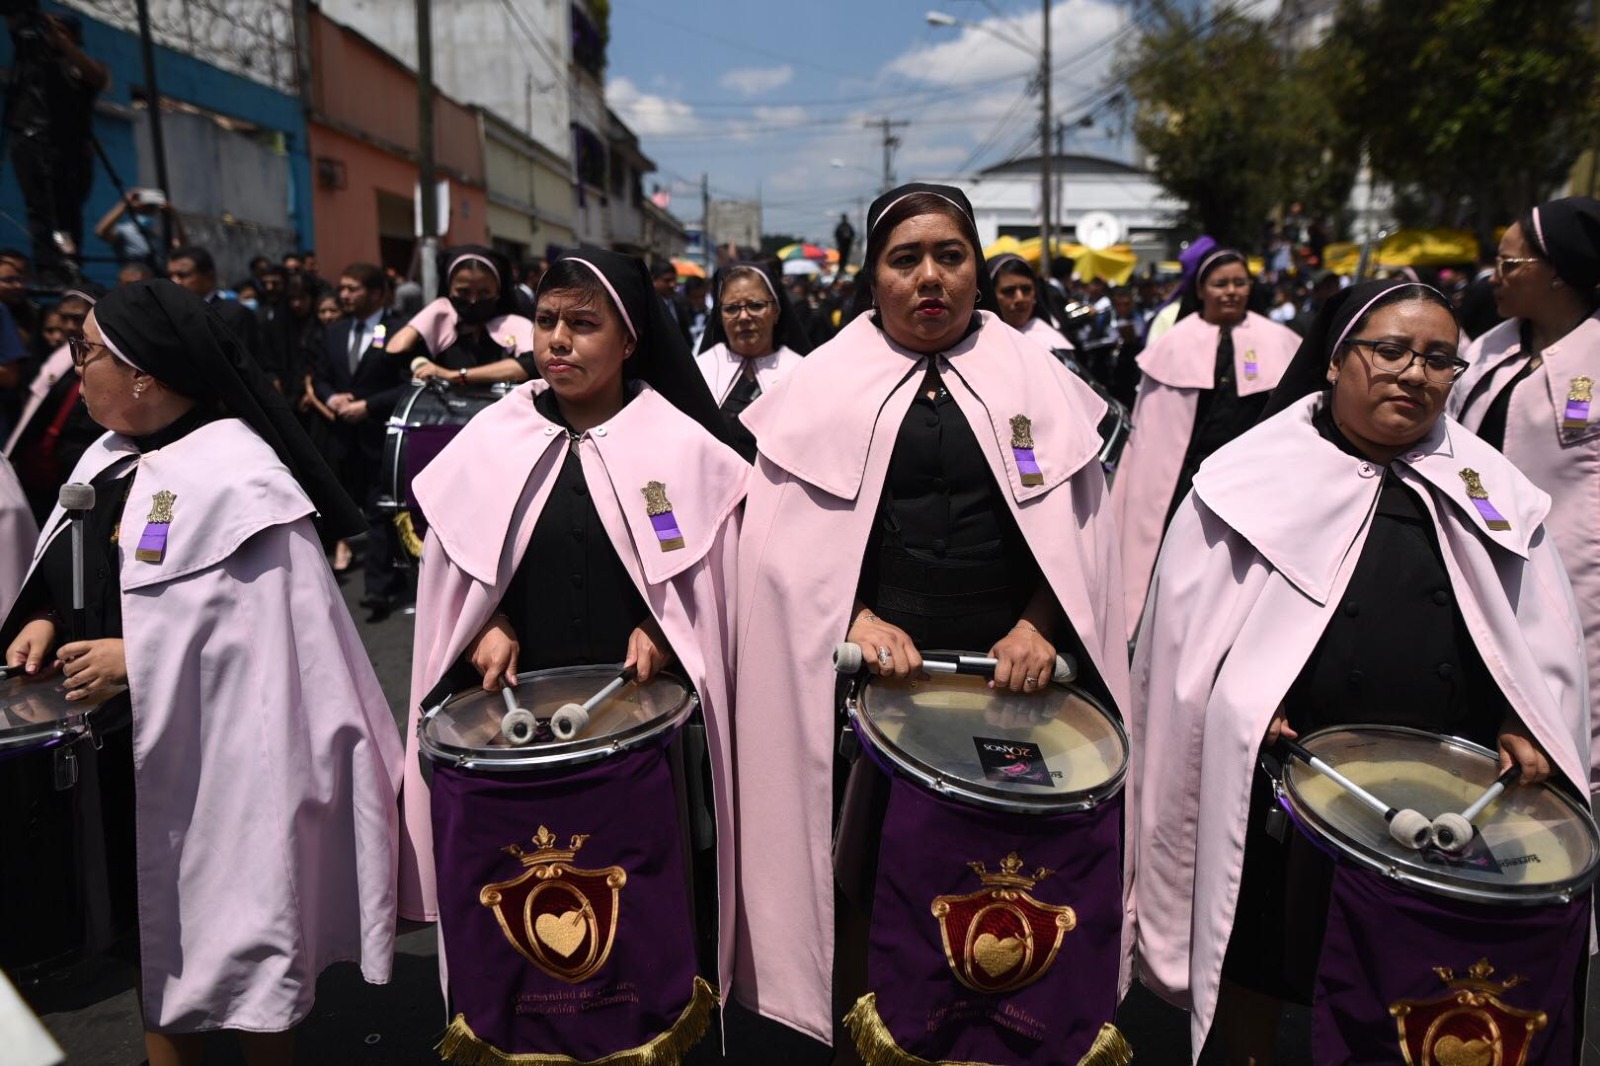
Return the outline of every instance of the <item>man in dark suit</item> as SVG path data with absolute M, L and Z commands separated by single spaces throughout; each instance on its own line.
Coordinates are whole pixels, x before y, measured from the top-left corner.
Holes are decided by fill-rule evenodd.
M 337 415 L 333 438 L 335 463 L 348 492 L 365 503 L 369 525 L 365 559 L 365 595 L 361 603 L 371 611 L 368 621 L 380 621 L 398 606 L 405 585 L 404 576 L 397 567 L 398 535 L 390 518 L 378 511 L 380 467 L 387 419 L 408 388 L 410 374 L 404 359 L 387 351 L 387 343 L 406 323 L 388 310 L 386 278 L 379 266 L 360 262 L 346 268 L 339 279 L 338 295 L 347 316 L 329 326 L 313 373 L 313 388 L 319 400 Z
M 264 343 L 255 313 L 235 300 L 224 298 L 218 290 L 215 261 L 207 249 L 195 246 L 177 248 L 168 259 L 168 278 L 202 297 L 215 309 L 227 327 L 275 385 L 281 388 L 285 368 Z
M 671 321 L 676 325 L 686 344 L 691 343 L 690 320 L 688 308 L 679 296 L 677 282 L 677 270 L 670 260 L 657 261 L 651 272 L 653 285 L 666 310 Z

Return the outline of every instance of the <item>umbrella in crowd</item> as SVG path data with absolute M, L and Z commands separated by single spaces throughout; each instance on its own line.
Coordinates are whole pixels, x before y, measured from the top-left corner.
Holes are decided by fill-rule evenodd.
M 779 248 L 775 254 L 777 258 L 786 262 L 801 260 L 813 260 L 819 262 L 825 261 L 828 256 L 828 251 L 819 246 L 808 243 L 795 243 Z

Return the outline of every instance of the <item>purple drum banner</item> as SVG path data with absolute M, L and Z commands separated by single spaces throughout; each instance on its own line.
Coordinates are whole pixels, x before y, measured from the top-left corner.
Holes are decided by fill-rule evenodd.
M 1544 906 L 1493 906 L 1424 895 L 1364 869 L 1339 863 L 1334 876 L 1326 933 L 1318 968 L 1313 1009 L 1313 1061 L 1318 1066 L 1493 1064 L 1500 1066 L 1551 1066 L 1578 1063 L 1583 1003 L 1576 997 L 1588 947 L 1590 895 L 1587 891 L 1570 903 Z
M 1051 816 L 1006 813 L 946 802 L 895 776 L 882 829 L 867 962 L 868 990 L 845 1019 L 868 1066 L 889 1066 L 926 1060 L 1038 1066 L 1127 1063 L 1127 1044 L 1110 1024 L 1116 1007 L 1122 920 L 1121 796 L 1113 797 L 1089 812 Z
M 450 1000 L 454 1018 L 439 1049 L 444 1060 L 466 1064 L 506 1061 L 506 1056 L 567 1056 L 579 1062 L 603 1059 L 618 1066 L 675 1062 L 704 1035 L 717 998 L 712 987 L 696 974 L 693 914 L 683 861 L 683 837 L 667 749 L 658 747 L 607 759 L 561 777 L 472 773 L 438 764 L 433 771 L 432 803 L 441 931 L 448 962 Z

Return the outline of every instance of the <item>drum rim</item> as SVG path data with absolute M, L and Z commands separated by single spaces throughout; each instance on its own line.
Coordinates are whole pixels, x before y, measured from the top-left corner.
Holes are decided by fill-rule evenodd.
M 1278 800 L 1303 830 L 1315 828 L 1318 835 L 1311 843 L 1336 850 L 1365 870 L 1428 894 L 1467 902 L 1511 906 L 1541 906 L 1569 902 L 1593 886 L 1600 873 L 1600 830 L 1591 814 L 1562 790 L 1551 785 L 1548 790 L 1571 811 L 1581 816 L 1595 847 L 1587 866 L 1571 879 L 1534 886 L 1508 885 L 1498 890 L 1466 883 L 1440 881 L 1440 875 L 1426 876 L 1378 860 L 1359 843 L 1349 839 L 1301 799 L 1291 780 L 1286 766 L 1273 784 Z M 1331 726 L 1306 734 L 1299 742 L 1314 754 L 1313 742 L 1334 734 L 1358 731 L 1417 737 L 1457 747 L 1468 752 L 1497 759 L 1496 752 L 1465 738 L 1402 726 L 1372 723 Z
M 93 733 L 96 727 L 92 717 L 106 705 L 128 691 L 126 686 L 114 686 L 115 691 L 91 705 L 80 708 L 75 707 L 67 716 L 47 722 L 29 723 L 9 728 L 0 728 L 0 752 L 26 751 L 31 748 L 44 750 L 54 746 L 56 742 L 70 740 L 74 742 Z
M 603 744 L 596 739 L 553 743 L 536 747 L 482 749 L 447 744 L 428 737 L 427 727 L 445 707 L 462 695 L 483 691 L 478 688 L 464 689 L 452 694 L 420 716 L 415 730 L 421 753 L 432 762 L 468 770 L 481 770 L 496 773 L 512 773 L 583 765 L 637 748 L 659 735 L 681 726 L 699 705 L 698 694 L 685 678 L 673 671 L 657 671 L 651 680 L 670 680 L 680 684 L 685 694 L 680 706 L 658 718 L 604 738 Z M 549 668 L 518 673 L 519 682 L 554 676 L 592 676 L 598 680 L 613 678 L 624 667 L 619 663 Z M 582 742 L 588 747 L 573 747 Z
M 410 382 L 410 390 L 396 405 L 384 426 L 384 441 L 380 459 L 380 495 L 374 504 L 382 513 L 393 515 L 407 510 L 404 501 L 397 492 L 402 455 L 397 442 L 403 439 L 407 430 L 423 428 L 425 424 L 411 422 L 411 413 L 419 398 L 433 388 L 428 380 L 412 378 Z M 473 383 L 473 392 L 485 392 L 493 394 L 497 403 L 517 387 L 509 382 L 493 382 L 486 386 Z M 444 382 L 443 388 L 448 391 L 457 390 L 461 387 Z
M 1084 812 L 1093 808 L 1122 792 L 1131 760 L 1130 742 L 1125 727 L 1096 696 L 1077 685 L 1052 681 L 1049 686 L 1063 689 L 1082 698 L 1103 715 L 1122 742 L 1124 757 L 1118 770 L 1103 783 L 1092 788 L 1059 793 L 1056 797 L 1041 793 L 1036 796 L 1005 793 L 962 780 L 950 778 L 893 744 L 861 710 L 860 696 L 874 679 L 872 675 L 864 675 L 853 682 L 846 698 L 846 710 L 863 744 L 869 744 L 903 776 L 925 791 L 988 809 L 1012 813 L 1048 816 Z M 930 655 L 976 654 L 950 650 L 928 651 Z

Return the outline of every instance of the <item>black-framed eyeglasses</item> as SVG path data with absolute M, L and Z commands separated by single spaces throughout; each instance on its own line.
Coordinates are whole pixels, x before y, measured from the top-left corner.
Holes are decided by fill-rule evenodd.
M 1368 364 L 1375 370 L 1398 376 L 1408 370 L 1413 363 L 1420 360 L 1425 378 L 1436 383 L 1454 382 L 1465 372 L 1469 364 L 1454 354 L 1441 351 L 1421 352 L 1394 341 L 1351 338 L 1344 343 L 1367 349 L 1370 353 Z
M 752 300 L 741 303 L 724 304 L 721 309 L 721 313 L 725 318 L 734 319 L 747 312 L 753 317 L 760 316 L 774 306 L 774 302 L 769 300 Z
M 109 352 L 109 348 L 105 345 L 97 342 L 91 342 L 81 337 L 68 337 L 67 343 L 73 364 L 76 370 L 81 371 L 93 360 L 95 350 Z
M 1516 271 L 1524 264 L 1542 262 L 1538 257 L 1516 257 L 1496 255 L 1495 260 L 1495 274 L 1500 277 L 1505 277 Z

